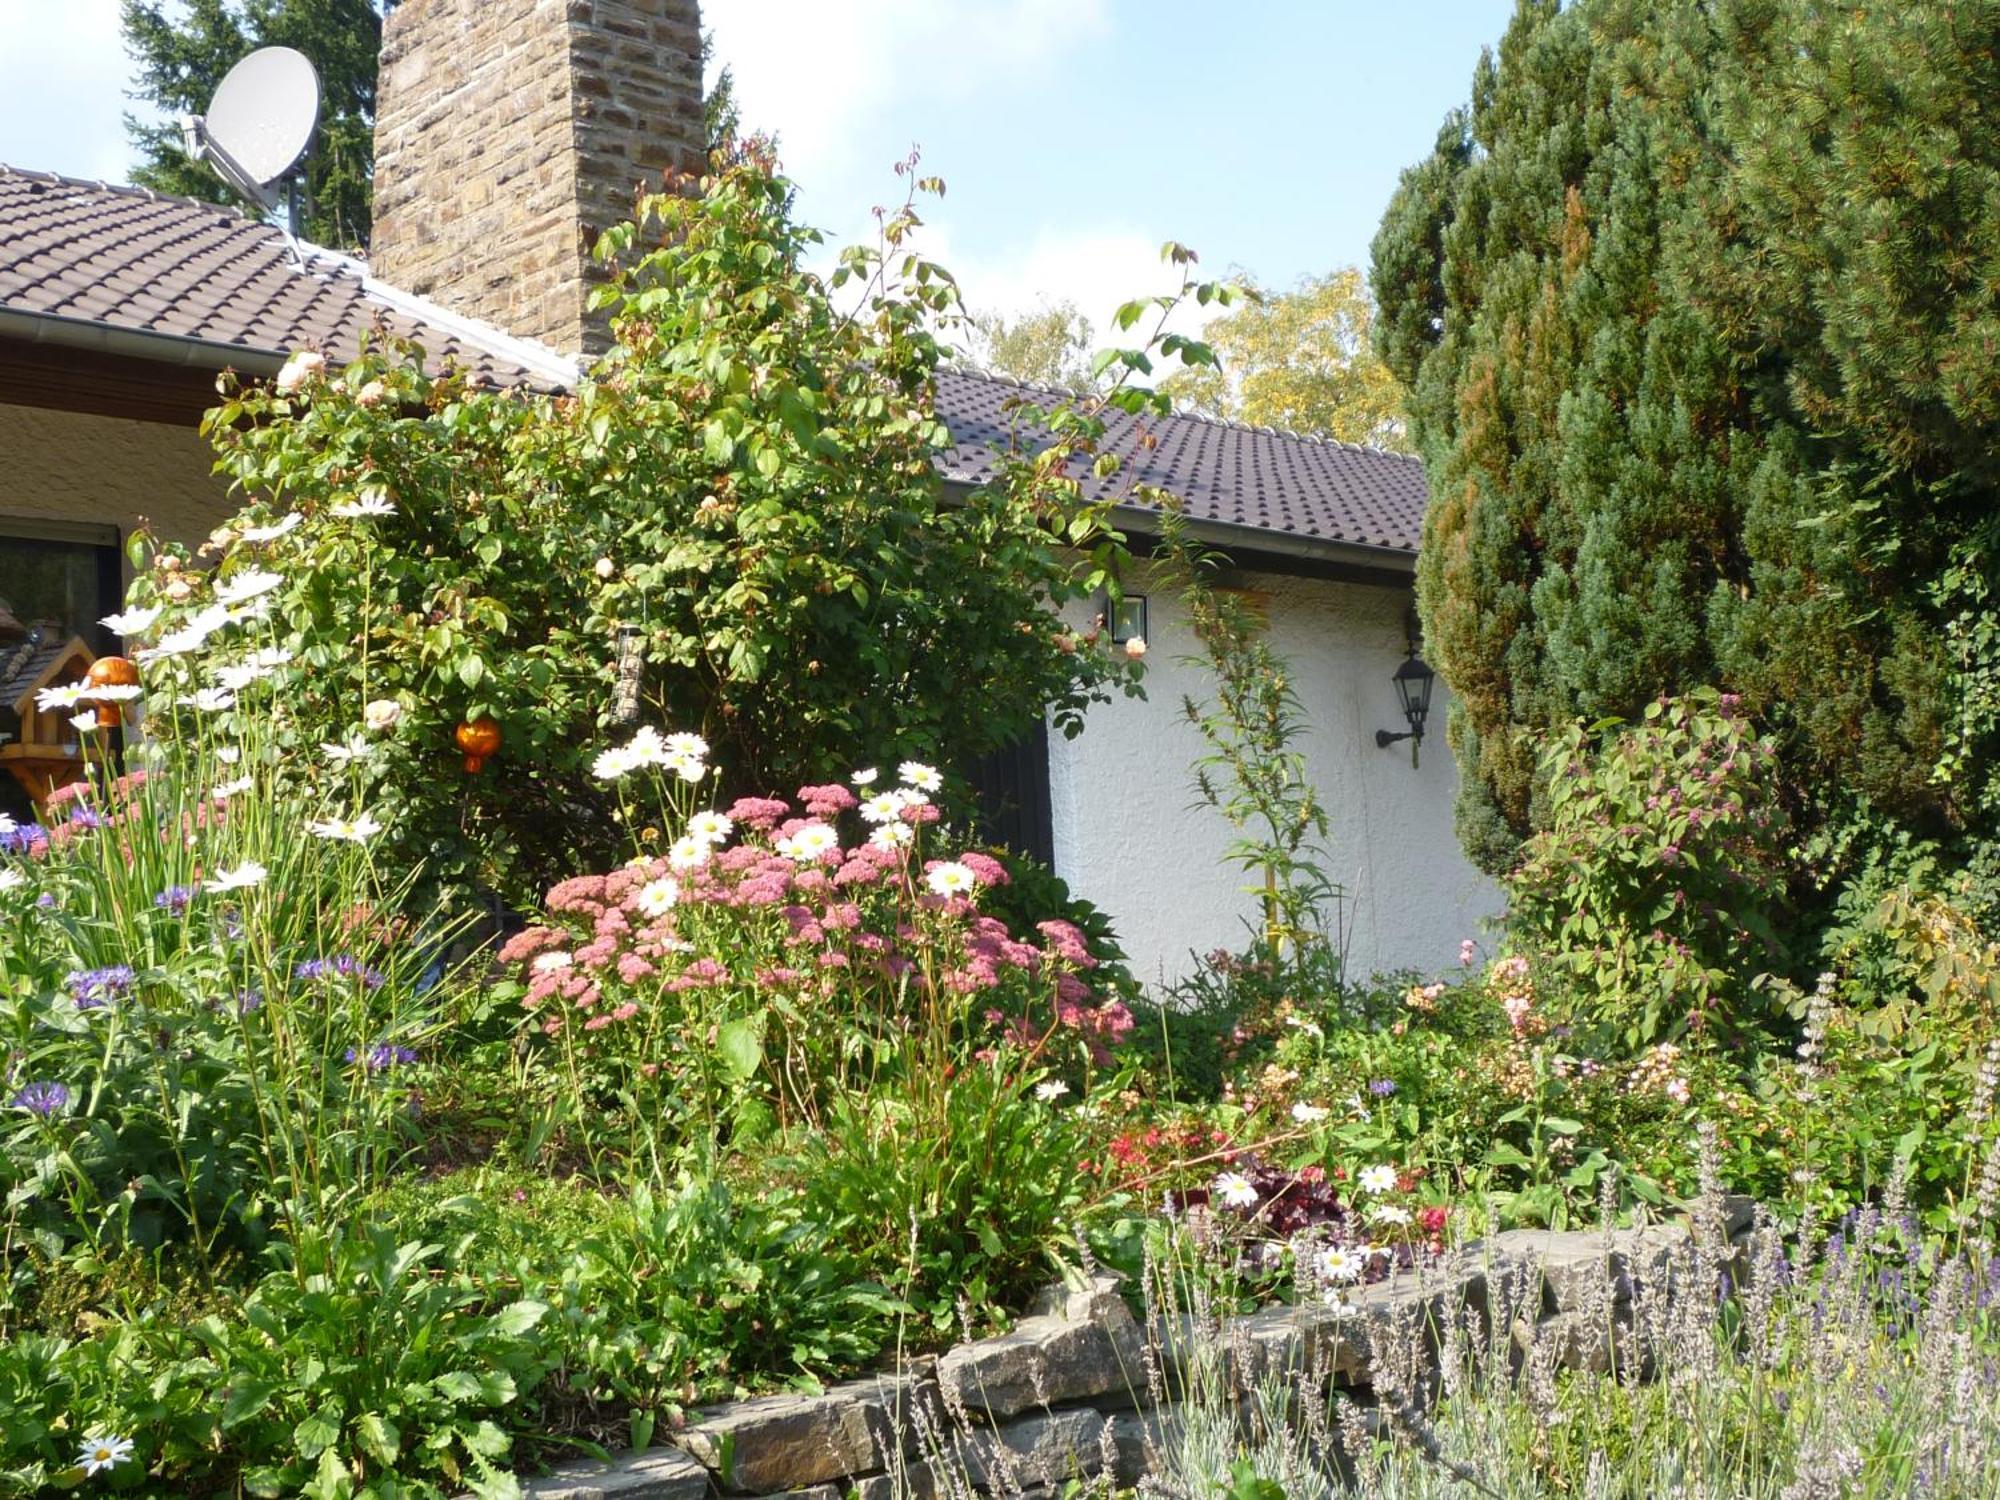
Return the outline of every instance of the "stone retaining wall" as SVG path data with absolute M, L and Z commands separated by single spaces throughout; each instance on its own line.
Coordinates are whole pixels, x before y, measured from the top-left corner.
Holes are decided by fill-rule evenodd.
M 1612 1232 L 1509 1231 L 1434 1264 L 1353 1291 L 1345 1308 L 1282 1305 L 1198 1331 L 1190 1314 L 1157 1315 L 1150 1330 L 1136 1319 L 1113 1277 L 1100 1275 L 1051 1292 L 1007 1334 L 965 1343 L 888 1373 L 833 1385 L 817 1396 L 773 1396 L 702 1409 L 663 1446 L 608 1463 L 576 1463 L 525 1485 L 536 1500 L 698 1500 L 706 1494 L 810 1500 L 932 1500 L 956 1490 L 937 1465 L 952 1463 L 979 1489 L 1035 1500 L 1073 1477 L 1109 1473 L 1124 1485 L 1137 1483 L 1172 1411 L 1185 1364 L 1199 1337 L 1239 1396 L 1271 1379 L 1324 1378 L 1363 1405 L 1372 1401 L 1371 1334 L 1435 1342 L 1446 1322 L 1471 1312 L 1508 1333 L 1523 1354 L 1570 1367 L 1604 1369 L 1624 1353 L 1635 1295 L 1671 1294 L 1701 1268 L 1687 1224 L 1669 1223 Z M 1729 1199 L 1724 1210 L 1733 1270 L 1740 1270 L 1753 1214 L 1748 1199 Z

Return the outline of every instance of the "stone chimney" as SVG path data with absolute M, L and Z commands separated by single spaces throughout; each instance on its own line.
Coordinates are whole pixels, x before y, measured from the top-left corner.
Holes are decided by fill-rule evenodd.
M 659 187 L 665 169 L 700 170 L 704 146 L 699 0 L 402 0 L 385 18 L 375 132 L 373 274 L 385 282 L 566 353 L 602 350 L 605 333 L 585 312 L 593 272 L 588 249 L 603 228 L 629 215 L 637 186 Z

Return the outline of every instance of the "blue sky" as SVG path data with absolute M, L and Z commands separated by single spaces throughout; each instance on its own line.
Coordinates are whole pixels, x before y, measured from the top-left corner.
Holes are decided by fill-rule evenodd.
M 1368 243 L 1400 170 L 1426 152 L 1445 111 L 1465 98 L 1477 53 L 1503 31 L 1513 0 L 1247 0 L 1232 7 L 1168 0 L 707 0 L 703 16 L 737 81 L 747 123 L 777 130 L 807 218 L 843 239 L 866 231 L 869 208 L 898 192 L 891 164 L 916 144 L 950 191 L 930 213 L 929 250 L 956 272 L 974 309 L 1012 311 L 1068 296 L 1101 326 L 1119 300 L 1166 284 L 1155 256 L 1169 237 L 1191 244 L 1212 271 L 1241 267 L 1271 285 L 1366 260 Z M 121 180 L 132 160 L 119 123 L 129 68 L 118 37 L 116 0 L 0 0 L 0 162 Z

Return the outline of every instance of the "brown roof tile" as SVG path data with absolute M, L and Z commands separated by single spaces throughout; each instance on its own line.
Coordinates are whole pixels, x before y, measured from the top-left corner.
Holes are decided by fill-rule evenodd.
M 336 360 L 354 357 L 365 333 L 377 326 L 423 344 L 431 367 L 453 358 L 492 385 L 559 386 L 572 366 L 562 356 L 372 282 L 358 262 L 305 247 L 305 265 L 295 264 L 278 229 L 232 210 L 181 198 L 0 166 L 0 309 L 86 320 L 117 328 L 182 336 L 273 356 L 312 346 Z M 1403 554 L 1415 552 L 1427 495 L 1420 462 L 1374 449 L 1179 414 L 1150 424 L 1156 444 L 1136 458 L 1136 475 L 1182 496 L 1191 517 L 1309 543 L 1333 543 Z M 1008 442 L 1015 404 L 1049 395 L 991 375 L 948 369 L 938 376 L 938 410 L 955 439 L 941 466 L 949 479 L 976 484 L 994 475 L 994 445 Z M 1110 438 L 1117 452 L 1134 453 L 1132 419 L 1114 413 Z M 1113 489 L 1092 482 L 1093 493 L 1108 499 Z

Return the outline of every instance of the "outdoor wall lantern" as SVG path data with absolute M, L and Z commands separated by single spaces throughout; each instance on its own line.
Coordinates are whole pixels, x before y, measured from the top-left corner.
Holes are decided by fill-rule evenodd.
M 1109 608 L 1109 626 L 1113 644 L 1121 645 L 1133 639 L 1144 641 L 1148 635 L 1148 603 L 1146 595 L 1126 594 Z
M 1416 642 L 1412 638 L 1405 658 L 1392 677 L 1409 730 L 1399 733 L 1378 729 L 1375 738 L 1379 749 L 1406 739 L 1412 742 L 1412 769 L 1419 767 L 1419 750 L 1429 709 L 1435 674 L 1419 657 Z

